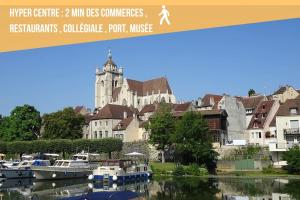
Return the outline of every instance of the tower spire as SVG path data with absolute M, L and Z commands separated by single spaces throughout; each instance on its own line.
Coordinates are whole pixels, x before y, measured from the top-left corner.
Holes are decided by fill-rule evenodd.
M 108 59 L 111 60 L 112 60 L 112 54 L 110 49 L 109 48 L 108 55 Z

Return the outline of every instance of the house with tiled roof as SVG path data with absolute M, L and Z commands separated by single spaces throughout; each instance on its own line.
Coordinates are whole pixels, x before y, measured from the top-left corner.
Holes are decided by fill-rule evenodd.
M 272 155 L 272 159 L 274 163 L 274 165 L 279 166 L 286 165 L 286 162 L 281 160 L 282 152 L 286 151 L 295 145 L 300 145 L 300 97 L 295 99 L 286 99 L 285 103 L 281 104 L 276 115 L 276 123 L 275 121 L 277 132 L 277 137 L 275 142 L 269 144 L 269 149 Z
M 267 146 L 272 142 L 276 141 L 276 128 L 272 127 L 272 125 L 271 124 L 279 108 L 280 104 L 278 100 L 267 100 L 265 101 L 261 101 L 255 110 L 252 118 L 248 126 L 247 132 L 249 141 L 250 144 L 260 146 Z
M 272 97 L 274 100 L 278 100 L 281 102 L 279 103 L 283 103 L 287 100 L 290 99 L 294 99 L 298 97 L 300 93 L 295 89 L 291 86 L 287 85 L 285 86 L 281 86 L 278 90 L 273 93 Z
M 197 98 L 199 99 L 195 101 L 195 105 L 198 110 L 212 110 L 210 109 L 216 108 L 216 107 L 221 99 L 223 98 L 223 95 L 210 94 L 206 94 L 202 97 L 204 98 Z
M 186 102 L 184 103 L 175 103 L 177 104 L 170 103 L 166 103 L 167 106 L 169 106 L 171 111 L 174 116 L 182 114 L 189 111 L 194 111 L 195 109 L 192 103 L 193 102 Z M 147 121 L 149 118 L 151 116 L 158 110 L 161 105 L 162 104 L 156 103 L 153 104 L 145 105 L 141 111 L 139 113 L 140 117 L 143 121 Z
M 90 117 L 88 134 L 84 135 L 84 138 L 89 139 L 98 139 L 102 138 L 115 137 L 123 139 L 127 136 L 121 135 L 115 135 L 114 130 L 119 124 L 122 124 L 125 129 L 132 120 L 134 118 L 138 115 L 138 111 L 136 109 L 120 105 L 108 104 L 103 107 L 103 108 L 96 110 L 96 112 Z M 136 134 L 136 132 L 132 132 L 132 134 Z
M 252 95 L 254 96 L 246 97 L 238 97 L 242 103 L 246 111 L 246 127 L 248 127 L 251 120 L 253 116 L 255 110 L 259 104 L 263 101 L 269 100 L 267 98 L 267 97 L 260 95 Z
M 207 94 L 202 98 L 200 98 L 195 102 L 195 106 L 199 111 L 208 110 L 226 110 L 227 114 L 228 114 L 227 121 L 227 139 L 226 143 L 229 142 L 229 143 L 234 140 L 244 140 L 245 136 L 244 132 L 246 128 L 246 112 L 242 102 L 241 102 L 240 98 L 230 96 L 230 95 L 223 94 L 225 95 Z
M 104 64 L 101 71 L 98 67 L 96 70 L 95 95 L 95 109 L 103 108 L 106 104 L 113 104 L 127 106 L 136 108 L 140 110 L 146 105 L 160 102 L 175 103 L 176 99 L 170 86 L 168 82 L 167 78 L 163 77 L 156 78 L 151 80 L 141 81 L 129 79 L 123 77 L 123 68 L 117 66 L 112 59 L 111 51 L 109 52 L 108 59 Z

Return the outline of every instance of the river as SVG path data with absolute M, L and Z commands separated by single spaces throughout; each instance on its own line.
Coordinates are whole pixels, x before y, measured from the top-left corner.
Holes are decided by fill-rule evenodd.
M 84 194 L 88 194 L 111 191 L 132 191 L 140 197 L 134 199 L 149 200 L 169 200 L 173 199 L 184 200 L 256 200 L 293 200 L 300 199 L 300 180 L 294 179 L 276 178 L 244 178 L 240 177 L 234 178 L 221 178 L 156 178 L 150 181 L 143 181 L 119 185 L 115 184 L 106 185 L 90 182 L 85 179 L 80 179 L 53 181 L 36 181 L 33 179 L 26 179 L 2 180 L 0 184 L 0 200 L 56 200 L 74 196 L 79 196 Z

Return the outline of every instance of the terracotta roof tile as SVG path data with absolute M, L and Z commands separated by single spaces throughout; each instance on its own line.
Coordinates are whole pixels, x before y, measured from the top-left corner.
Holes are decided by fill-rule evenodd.
M 266 99 L 264 96 L 252 96 L 250 97 L 241 97 L 241 101 L 243 104 L 246 110 L 247 109 L 255 109 L 260 103 L 262 101 Z
M 284 104 L 280 105 L 277 115 L 278 116 L 289 116 L 291 115 L 290 110 L 290 109 L 295 108 L 297 109 L 298 113 L 299 116 L 300 114 L 300 98 L 295 98 L 297 99 L 290 99 L 286 100 L 286 102 Z
M 265 122 L 267 117 L 270 112 L 275 101 L 273 100 L 266 100 L 268 101 L 263 101 L 259 104 L 254 112 L 254 113 L 248 127 L 248 129 L 257 128 L 261 129 L 264 128 Z M 258 126 L 254 127 L 255 123 Z
M 161 93 L 166 93 L 167 90 L 168 92 L 168 93 L 172 94 L 172 92 L 171 90 L 167 79 L 163 77 L 160 78 L 154 79 L 142 82 L 143 81 L 139 81 L 128 79 L 127 78 L 128 85 L 130 90 L 135 92 L 136 91 L 139 96 L 146 96 L 148 91 L 149 96 L 151 93 L 154 92 L 154 94 L 158 94 L 160 90 Z
M 165 104 L 171 106 L 172 112 L 184 112 L 188 111 L 188 110 L 192 105 L 192 103 L 190 102 L 185 102 L 187 103 L 177 104 L 167 103 Z M 142 115 L 144 115 L 146 113 L 150 113 L 154 112 L 159 108 L 160 104 L 147 104 L 149 105 L 145 105 L 142 109 L 139 114 Z
M 124 117 L 124 112 L 126 112 L 128 117 L 134 116 L 133 115 L 134 110 L 126 106 L 110 104 L 108 104 L 101 109 L 94 115 L 92 119 L 123 119 Z
M 76 113 L 80 113 L 81 111 L 84 107 L 85 106 L 76 106 L 74 109 L 75 114 Z
M 115 131 L 122 130 L 126 130 L 130 123 L 132 122 L 133 118 L 134 117 L 129 117 L 127 118 L 126 118 L 120 121 L 113 129 Z
M 202 99 L 202 103 L 201 105 L 202 107 L 206 107 L 213 106 L 219 103 L 219 101 L 224 97 L 220 95 L 210 94 L 206 94 Z M 214 104 L 212 104 L 211 100 L 213 100 Z

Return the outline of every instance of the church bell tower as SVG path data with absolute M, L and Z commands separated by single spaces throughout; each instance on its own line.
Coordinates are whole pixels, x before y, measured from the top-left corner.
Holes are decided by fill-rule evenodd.
M 107 61 L 103 64 L 102 71 L 98 68 L 96 68 L 96 72 L 95 91 L 95 108 L 103 108 L 106 104 L 113 103 L 112 95 L 115 88 L 121 87 L 123 83 L 123 68 L 118 68 L 116 64 L 113 62 L 112 58 L 112 54 L 110 50 L 109 50 L 107 58 Z

